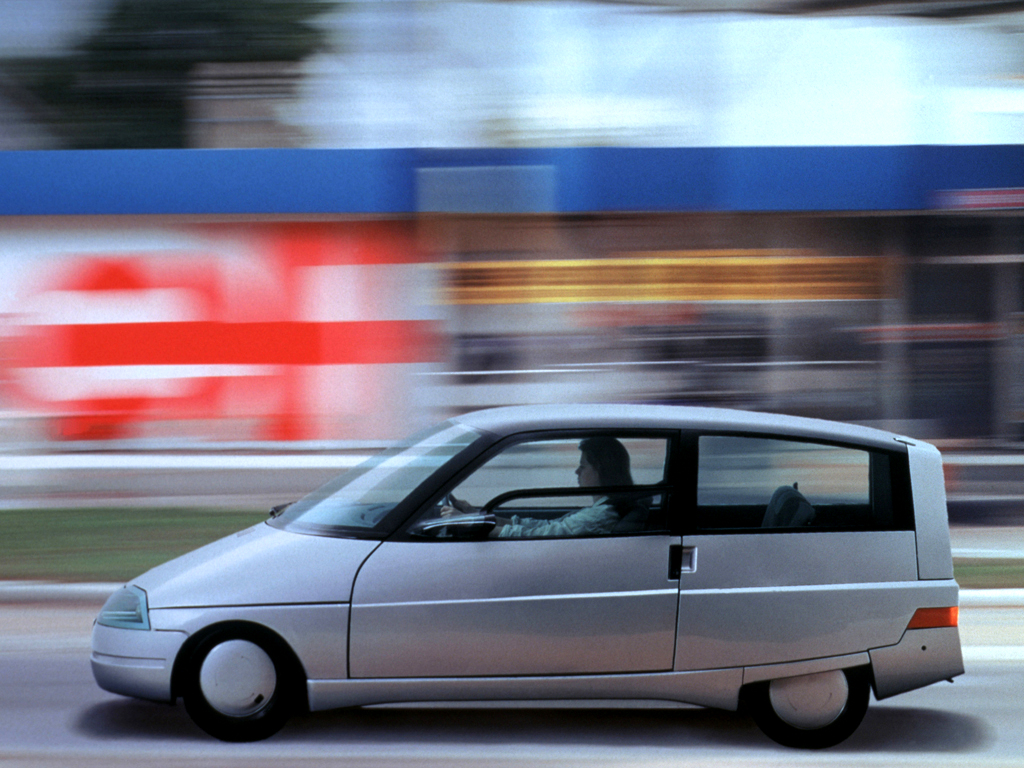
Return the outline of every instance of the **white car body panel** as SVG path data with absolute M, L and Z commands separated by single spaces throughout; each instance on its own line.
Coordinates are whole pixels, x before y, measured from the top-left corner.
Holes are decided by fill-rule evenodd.
M 934 446 L 917 442 L 908 447 L 917 537 L 917 556 L 919 579 L 953 579 L 953 570 L 944 479 L 941 456 Z
M 774 534 L 720 534 L 683 537 L 688 546 L 694 548 L 696 569 L 681 576 L 680 617 L 675 669 L 685 670 L 780 663 L 849 653 L 898 642 L 915 606 L 894 584 L 917 587 L 914 533 L 908 531 Z
M 351 635 L 351 675 L 355 678 L 374 678 L 579 674 L 672 670 L 679 580 L 669 580 L 669 547 L 679 539 L 668 536 L 637 537 L 467 542 L 385 542 L 359 573 L 353 597 Z
M 174 661 L 189 633 L 182 630 L 142 632 L 115 628 L 94 624 L 91 643 L 92 648 L 91 665 L 94 677 L 101 688 L 133 697 L 161 702 L 172 702 L 171 677 Z
M 743 677 L 742 668 L 679 673 L 560 676 L 514 676 L 498 677 L 353 680 L 333 681 L 309 681 L 310 710 L 388 703 L 439 701 L 472 701 L 631 700 L 666 701 L 735 710 Z
M 681 598 L 681 626 L 677 649 L 677 670 L 719 668 L 723 666 L 776 664 L 848 654 L 898 643 L 917 607 L 956 599 L 955 590 L 936 581 L 929 589 L 916 582 L 904 589 L 894 589 L 891 583 L 860 584 L 819 587 L 752 588 L 723 593 L 715 590 L 684 594 Z
M 322 603 L 317 604 L 158 609 L 150 611 L 152 624 L 158 630 L 174 626 L 191 636 L 208 626 L 237 621 L 252 622 L 269 628 L 287 642 L 301 661 L 308 678 L 343 679 L 348 676 L 347 661 L 347 632 L 350 606 L 346 603 Z
M 940 680 L 947 679 L 963 674 L 964 670 L 959 634 L 956 627 L 908 630 L 898 644 L 872 650 L 870 655 L 875 681 L 876 698 L 880 700 L 904 692 L 916 689 Z
M 376 541 L 301 535 L 279 530 L 261 523 L 150 570 L 131 582 L 146 591 L 150 609 L 203 606 L 227 606 L 349 602 L 355 573 L 369 554 L 380 544 Z

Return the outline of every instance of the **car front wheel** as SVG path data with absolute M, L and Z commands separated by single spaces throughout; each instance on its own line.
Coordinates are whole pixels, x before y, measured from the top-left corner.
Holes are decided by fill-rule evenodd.
M 854 732 L 862 721 L 868 706 L 870 694 L 870 682 L 867 668 L 844 669 L 750 684 L 743 689 L 743 704 L 761 730 L 771 739 L 785 746 L 809 749 L 827 748 L 842 742 Z
M 195 723 L 209 734 L 224 741 L 243 742 L 265 739 L 280 730 L 300 703 L 301 675 L 296 673 L 296 665 L 283 642 L 269 633 L 247 628 L 216 630 L 205 637 L 193 648 L 184 676 L 182 694 L 186 710 Z

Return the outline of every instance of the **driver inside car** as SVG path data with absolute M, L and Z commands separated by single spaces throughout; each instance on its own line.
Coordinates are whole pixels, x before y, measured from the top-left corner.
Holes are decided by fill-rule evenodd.
M 490 534 L 492 538 L 561 536 L 570 537 L 609 533 L 629 508 L 605 496 L 595 496 L 593 505 L 566 514 L 554 519 L 531 518 L 514 515 L 510 518 L 497 517 L 497 524 Z M 580 488 L 633 485 L 628 451 L 617 439 L 605 436 L 585 438 L 579 445 L 581 453 L 579 465 L 575 471 Z M 460 514 L 470 514 L 480 511 L 466 501 L 449 497 L 451 503 L 442 508 L 440 514 L 445 517 Z

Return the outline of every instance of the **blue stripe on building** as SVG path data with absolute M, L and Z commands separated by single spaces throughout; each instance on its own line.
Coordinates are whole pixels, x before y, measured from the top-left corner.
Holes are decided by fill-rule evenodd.
M 1024 188 L 1024 146 L 960 146 L 605 148 L 417 150 L 148 150 L 0 152 L 0 215 L 213 214 L 410 214 L 425 210 L 491 213 L 524 212 L 577 213 L 699 211 L 912 211 L 933 209 L 941 189 Z

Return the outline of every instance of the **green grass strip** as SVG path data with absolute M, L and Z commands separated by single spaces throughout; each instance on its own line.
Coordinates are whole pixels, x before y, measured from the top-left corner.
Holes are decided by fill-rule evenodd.
M 249 511 L 187 508 L 87 508 L 67 509 L 0 510 L 0 580 L 41 580 L 71 582 L 94 581 L 126 581 L 156 565 L 266 519 L 266 513 Z M 1024 559 L 957 559 L 954 563 L 955 576 L 962 588 L 1024 588 Z
M 1024 559 L 958 559 L 954 561 L 955 576 L 961 588 L 987 589 L 992 588 L 1024 588 Z
M 266 519 L 266 513 L 186 508 L 92 508 L 84 509 L 0 510 L 0 579 L 65 581 L 125 581 L 165 561 Z

